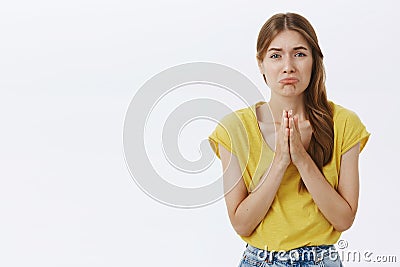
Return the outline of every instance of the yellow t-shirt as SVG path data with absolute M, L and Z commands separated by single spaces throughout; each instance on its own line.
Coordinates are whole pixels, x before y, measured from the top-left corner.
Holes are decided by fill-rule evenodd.
M 262 249 L 275 250 L 289 250 L 297 247 L 334 244 L 339 239 L 341 232 L 336 231 L 320 211 L 307 190 L 299 190 L 299 184 L 301 180 L 299 173 L 294 165 L 290 164 L 284 175 L 283 179 L 272 204 L 265 217 L 250 236 L 241 238 L 252 246 Z M 256 117 L 255 109 L 266 102 L 261 101 L 249 107 L 235 111 L 225 116 L 216 127 L 209 137 L 209 142 L 216 155 L 220 158 L 218 144 L 220 144 L 237 157 L 242 170 L 242 176 L 248 191 L 252 191 L 257 185 L 261 178 L 268 169 L 274 156 L 274 151 L 264 142 Z M 360 152 L 364 147 L 370 135 L 363 124 L 355 113 L 336 104 L 329 102 L 334 108 L 334 149 L 331 162 L 323 167 L 323 174 L 331 185 L 337 190 L 338 184 L 338 175 L 340 168 L 341 155 L 360 142 Z

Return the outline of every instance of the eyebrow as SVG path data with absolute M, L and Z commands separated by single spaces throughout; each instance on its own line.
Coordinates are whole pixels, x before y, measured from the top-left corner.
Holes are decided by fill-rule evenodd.
M 306 47 L 302 46 L 297 46 L 292 49 L 294 50 L 308 50 Z M 282 51 L 282 48 L 275 48 L 273 47 L 267 50 L 269 51 L 266 52 L 273 51 Z

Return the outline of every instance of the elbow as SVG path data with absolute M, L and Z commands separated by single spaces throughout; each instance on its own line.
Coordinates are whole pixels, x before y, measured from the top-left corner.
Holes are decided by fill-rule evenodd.
M 333 224 L 333 228 L 337 231 L 339 232 L 343 232 L 349 229 L 352 225 L 354 221 L 355 216 L 352 216 L 352 217 L 342 221 L 335 224 Z
M 351 227 L 352 224 L 344 224 L 342 225 L 334 225 L 333 228 L 337 231 L 339 232 L 343 232 L 347 230 Z
M 243 237 L 247 237 L 251 236 L 254 230 L 252 228 L 245 224 L 233 224 L 233 227 L 236 233 L 241 236 Z
M 235 228 L 236 233 L 241 236 L 244 237 L 248 237 L 252 235 L 253 231 L 251 231 L 247 229 L 243 229 Z

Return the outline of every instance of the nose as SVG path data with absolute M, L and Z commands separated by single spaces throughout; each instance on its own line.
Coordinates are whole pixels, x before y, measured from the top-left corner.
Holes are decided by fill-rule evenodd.
M 293 73 L 295 72 L 295 68 L 294 63 L 292 58 L 288 57 L 284 60 L 283 71 L 285 73 Z

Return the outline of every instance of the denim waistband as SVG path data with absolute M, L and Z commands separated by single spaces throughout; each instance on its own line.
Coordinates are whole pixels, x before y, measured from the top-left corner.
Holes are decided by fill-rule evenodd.
M 256 255 L 259 260 L 263 260 L 269 262 L 276 261 L 274 260 L 296 262 L 301 261 L 312 261 L 317 262 L 321 261 L 326 257 L 330 255 L 330 253 L 335 253 L 337 252 L 334 245 L 307 246 L 305 246 L 286 251 L 282 250 L 278 251 L 270 251 L 262 249 L 257 248 L 247 243 L 246 249 L 253 254 Z

